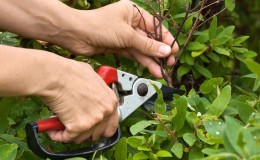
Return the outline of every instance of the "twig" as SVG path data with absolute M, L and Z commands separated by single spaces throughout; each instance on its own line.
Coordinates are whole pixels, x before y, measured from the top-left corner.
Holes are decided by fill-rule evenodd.
M 155 115 L 155 119 L 159 121 L 159 122 L 164 128 L 168 133 L 171 138 L 173 139 L 174 143 L 178 143 L 178 139 L 177 138 L 174 134 L 173 131 L 172 131 L 164 124 L 160 118 L 161 117 L 157 114 L 153 114 Z
M 175 66 L 179 60 L 181 55 L 182 55 L 185 49 L 193 34 L 193 33 L 197 27 L 197 26 L 199 22 L 199 17 L 202 11 L 201 9 L 200 9 L 198 13 L 197 18 L 195 20 L 194 24 L 193 24 L 188 36 L 185 41 L 185 42 L 178 55 L 176 58 L 175 65 L 173 65 L 170 71 L 170 76 L 173 77 L 174 71 Z M 202 8 L 204 7 L 206 0 L 203 0 L 201 4 L 201 8 Z
M 170 12 L 172 11 L 174 6 L 176 2 L 176 0 L 174 0 L 174 1 L 171 5 L 169 10 L 167 12 L 162 18 L 164 19 L 169 16 Z
M 204 21 L 202 21 L 204 22 L 200 24 L 195 28 L 197 29 L 210 20 L 214 17 L 219 15 L 221 13 L 225 11 L 228 7 L 234 3 L 234 1 L 232 2 L 227 6 L 221 10 L 210 17 Z
M 197 12 L 203 12 L 201 10 L 204 10 L 212 6 L 213 5 L 217 4 L 225 0 L 216 0 L 216 1 L 209 4 L 202 8 L 200 8 L 200 10 L 199 10 L 194 13 L 190 15 L 190 17 L 194 16 Z M 190 12 L 194 12 L 194 8 L 193 10 Z
M 178 38 L 179 35 L 181 31 L 180 32 L 181 28 L 183 28 L 184 25 L 187 19 L 189 13 L 189 9 L 190 7 L 187 8 L 186 6 L 186 10 L 185 8 L 186 11 L 185 16 L 183 19 L 179 29 L 176 35 L 174 40 L 171 45 L 171 49 L 173 47 L 175 43 Z

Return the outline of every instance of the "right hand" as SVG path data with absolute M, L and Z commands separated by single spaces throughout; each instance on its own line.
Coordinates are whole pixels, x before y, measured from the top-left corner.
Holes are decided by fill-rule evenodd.
M 68 64 L 66 64 L 66 68 L 58 83 L 54 89 L 57 96 L 44 97 L 43 100 L 55 114 L 65 126 L 65 131 L 49 131 L 48 134 L 53 141 L 62 142 L 66 143 L 72 141 L 76 143 L 80 143 L 88 139 L 95 140 L 102 136 L 105 137 L 111 137 L 115 133 L 118 126 L 119 121 L 117 109 L 118 101 L 116 96 L 112 89 L 108 87 L 101 77 L 93 70 L 91 66 L 85 63 L 81 62 L 77 62 L 72 60 L 68 60 Z

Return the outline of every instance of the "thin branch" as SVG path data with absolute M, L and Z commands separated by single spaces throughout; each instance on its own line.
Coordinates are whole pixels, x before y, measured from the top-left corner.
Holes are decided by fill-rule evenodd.
M 217 4 L 225 0 L 218 0 L 216 1 L 211 3 L 202 8 L 201 8 L 197 11 L 189 16 L 190 17 L 194 16 L 194 14 L 195 16 L 197 12 L 202 12 L 202 10 L 204 10 L 212 6 L 213 5 Z M 194 12 L 194 8 L 193 10 L 190 12 Z
M 174 1 L 171 5 L 169 10 L 167 12 L 162 18 L 164 19 L 169 16 L 170 12 L 172 11 L 174 6 L 176 2 L 176 0 L 174 0 Z
M 187 19 L 189 12 L 189 10 L 190 6 L 188 6 L 187 8 L 186 6 L 185 13 L 186 11 L 185 16 L 183 19 L 180 27 L 176 35 L 174 40 L 171 45 L 171 49 L 173 47 L 175 43 L 178 38 L 179 35 L 181 31 L 180 31 L 183 27 Z
M 145 30 L 144 30 L 146 33 L 148 37 L 150 34 L 147 30 L 145 19 L 143 16 L 143 15 L 139 9 L 135 4 L 133 4 L 134 8 L 136 8 L 141 16 L 144 24 Z
M 173 131 L 172 131 L 164 124 L 160 118 L 161 117 L 157 114 L 153 114 L 155 115 L 155 119 L 159 121 L 159 122 L 164 128 L 168 133 L 169 135 L 175 143 L 178 143 L 178 139 L 177 138 L 174 134 Z
M 199 22 L 199 17 L 201 14 L 202 10 L 200 9 L 198 13 L 197 18 L 195 20 L 194 24 L 193 24 L 188 36 L 186 39 L 186 40 L 182 48 L 181 49 L 181 50 L 176 58 L 175 63 L 175 65 L 173 65 L 170 71 L 170 76 L 173 77 L 174 71 L 175 66 L 179 60 L 181 55 L 182 55 L 185 49 L 193 34 L 193 33 L 197 27 L 197 26 Z M 203 8 L 205 4 L 206 0 L 203 0 L 201 4 L 201 8 Z
M 217 16 L 223 12 L 231 5 L 235 2 L 234 1 L 232 2 L 227 6 L 225 7 L 221 10 L 210 17 L 204 21 L 202 21 L 204 22 L 200 24 L 195 28 L 197 29 L 210 20 L 214 17 Z

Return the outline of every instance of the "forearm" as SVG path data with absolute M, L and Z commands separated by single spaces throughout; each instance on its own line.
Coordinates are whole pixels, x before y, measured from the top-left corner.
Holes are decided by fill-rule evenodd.
M 0 45 L 0 62 L 1 66 L 0 75 L 0 96 L 25 96 L 29 95 L 48 96 L 55 94 L 53 89 L 59 87 L 58 78 L 62 77 L 61 71 L 61 67 L 66 65 L 60 62 L 60 57 L 56 55 L 47 52 L 34 50 L 11 47 Z
M 69 7 L 57 0 L 46 0 L 42 1 L 38 0 L 24 0 L 20 1 L 16 0 L 5 0 L 1 1 L 0 10 L 0 28 L 13 32 L 26 37 L 43 40 L 62 46 L 68 46 L 70 42 L 70 39 L 75 39 L 75 34 L 73 33 L 77 26 L 76 13 L 78 12 L 74 9 Z

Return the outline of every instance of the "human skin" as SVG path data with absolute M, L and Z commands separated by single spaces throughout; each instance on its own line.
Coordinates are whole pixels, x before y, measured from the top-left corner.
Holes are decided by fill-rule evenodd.
M 126 57 L 137 61 L 144 66 L 146 66 L 153 75 L 158 78 L 162 78 L 160 67 L 155 60 L 157 58 L 168 57 L 167 65 L 171 65 L 175 62 L 173 54 L 178 50 L 177 44 L 172 48 L 169 46 L 172 42 L 174 38 L 163 26 L 163 41 L 159 42 L 152 39 L 148 38 L 144 30 L 149 32 L 153 32 L 153 17 L 141 8 L 137 6 L 141 12 L 142 17 L 131 1 L 121 1 L 98 9 L 85 11 L 71 8 L 58 1 L 48 0 L 43 1 L 31 0 L 15 1 L 17 0 L 9 0 L 7 1 L 2 1 L 0 7 L 0 28 L 16 33 L 22 36 L 46 41 L 58 45 L 78 54 L 88 56 L 109 51 L 115 51 L 119 54 Z M 95 140 L 102 136 L 109 137 L 113 135 L 118 125 L 117 99 L 114 93 L 93 70 L 88 64 L 71 60 L 43 51 L 15 48 L 0 45 L 0 52 L 1 56 L 0 63 L 3 67 L 0 72 L 1 77 L 0 82 L 0 96 L 15 96 L 34 95 L 41 96 L 43 100 L 49 107 L 60 119 L 65 126 L 65 131 L 52 131 L 48 134 L 52 140 L 62 142 L 71 142 L 80 143 L 85 140 L 90 138 Z

